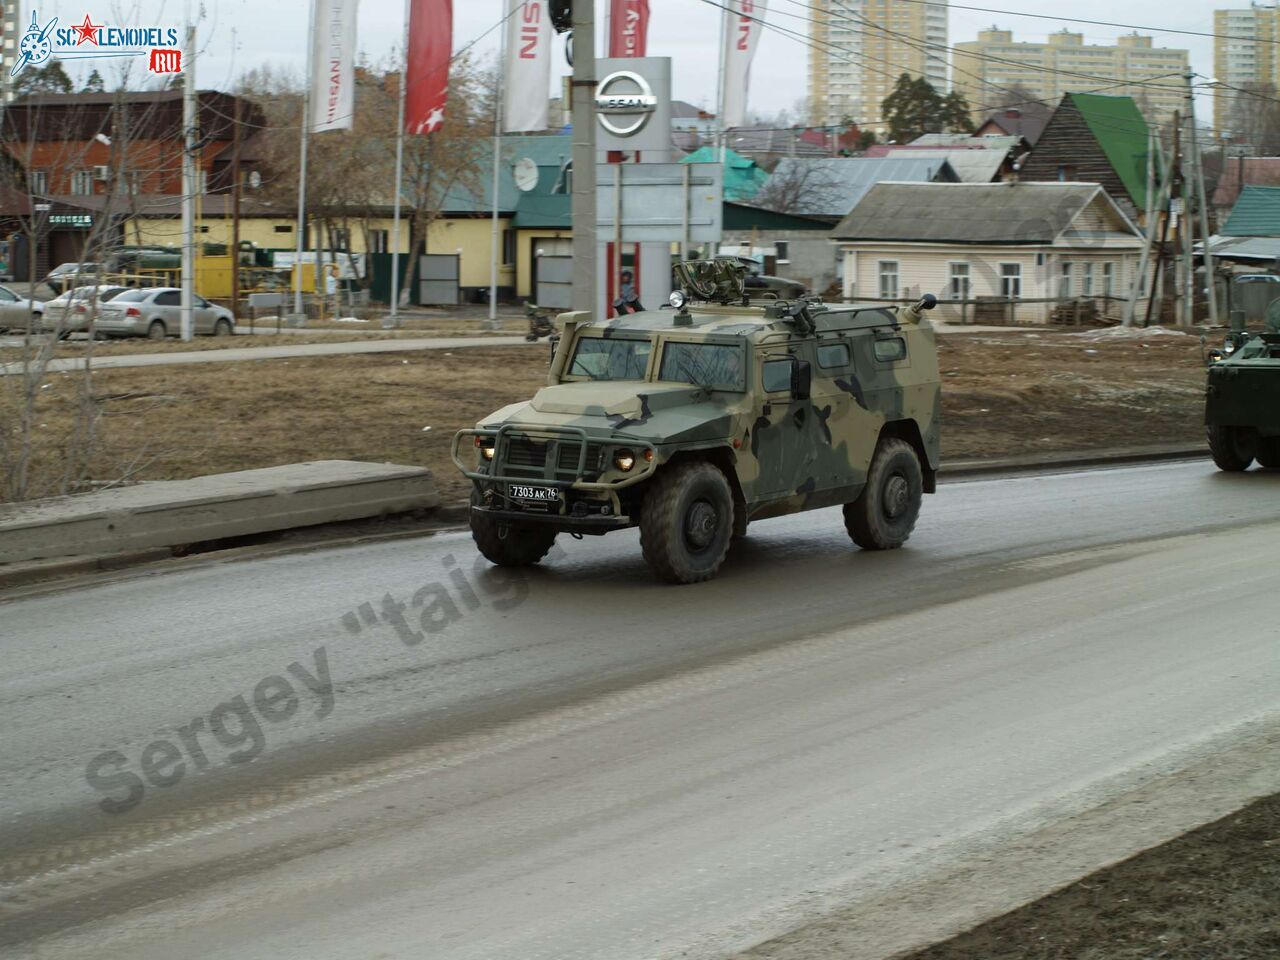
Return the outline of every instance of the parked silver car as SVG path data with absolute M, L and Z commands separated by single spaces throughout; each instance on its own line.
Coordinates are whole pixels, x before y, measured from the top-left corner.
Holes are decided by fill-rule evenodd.
M 0 286 L 0 331 L 7 330 L 25 331 L 33 315 L 38 319 L 44 311 L 43 302 L 21 297 L 8 287 Z
M 79 286 L 95 282 L 99 277 L 101 269 L 97 263 L 76 263 L 72 262 L 58 265 L 45 277 L 43 282 L 57 295 L 61 294 L 71 285 Z
M 102 306 L 95 326 L 99 333 L 114 337 L 143 336 L 157 340 L 181 334 L 181 291 L 177 288 L 158 287 L 127 289 Z M 235 333 L 235 318 L 229 310 L 212 304 L 196 294 L 194 298 L 193 322 L 195 334 L 225 336 Z
M 88 329 L 89 325 L 99 314 L 103 305 L 130 288 L 117 285 L 101 286 L 82 286 L 65 292 L 51 300 L 45 302 L 43 315 L 36 327 L 42 332 L 53 334 L 63 338 L 74 332 L 82 332 Z

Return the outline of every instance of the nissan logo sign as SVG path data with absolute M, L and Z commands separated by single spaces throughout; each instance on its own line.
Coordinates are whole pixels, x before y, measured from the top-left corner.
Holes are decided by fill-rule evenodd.
M 615 136 L 628 137 L 640 131 L 656 108 L 657 101 L 647 80 L 633 71 L 617 71 L 604 78 L 597 86 L 595 98 L 596 109 L 601 126 Z

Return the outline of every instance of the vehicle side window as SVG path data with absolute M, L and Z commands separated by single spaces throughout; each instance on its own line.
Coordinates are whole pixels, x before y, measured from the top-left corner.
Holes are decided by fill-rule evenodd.
M 764 392 L 769 393 L 789 391 L 791 387 L 791 380 L 792 360 L 774 360 L 763 363 L 762 388 Z
M 818 350 L 818 365 L 823 368 L 833 368 L 847 366 L 850 362 L 850 349 L 848 344 L 841 342 L 819 345 Z
M 175 291 L 166 291 L 156 295 L 154 302 L 157 306 L 176 306 L 180 305 L 180 294 Z
M 207 308 L 211 305 L 201 297 L 197 295 L 193 295 L 193 299 L 194 305 L 198 308 Z
M 874 354 L 877 361 L 886 362 L 900 361 L 907 357 L 907 348 L 905 340 L 899 337 L 875 340 Z
M 14 293 L 6 288 L 0 288 L 0 302 L 16 302 L 19 298 Z

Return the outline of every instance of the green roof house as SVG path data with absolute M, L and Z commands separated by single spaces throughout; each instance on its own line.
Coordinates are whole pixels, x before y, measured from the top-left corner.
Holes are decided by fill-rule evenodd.
M 1220 235 L 1235 237 L 1280 237 L 1280 187 L 1245 185 L 1227 221 L 1220 231 Z
M 726 152 L 724 167 L 724 201 L 729 202 L 749 201 L 754 198 L 768 179 L 768 174 L 754 161 L 729 149 Z M 704 146 L 683 158 L 682 163 L 716 163 L 719 158 L 719 148 Z
M 1018 178 L 1023 181 L 1055 181 L 1099 183 L 1126 213 L 1135 220 L 1144 213 L 1147 201 L 1148 125 L 1132 97 L 1076 93 L 1065 95 L 1041 135 L 1030 157 L 1023 165 Z

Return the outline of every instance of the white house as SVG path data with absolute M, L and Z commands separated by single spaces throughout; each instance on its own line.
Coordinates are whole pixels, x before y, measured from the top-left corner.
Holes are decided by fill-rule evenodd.
M 1022 323 L 1047 323 L 1056 304 L 1075 298 L 1094 298 L 1100 313 L 1118 317 L 1139 263 L 1143 236 L 1100 185 L 1076 182 L 951 184 L 885 182 L 875 185 L 831 233 L 843 256 L 844 297 L 848 300 L 904 300 L 933 292 L 940 300 L 937 319 L 960 320 L 963 301 L 970 301 L 963 314 L 973 317 L 976 302 L 999 297 L 1012 302 L 1003 315 Z

